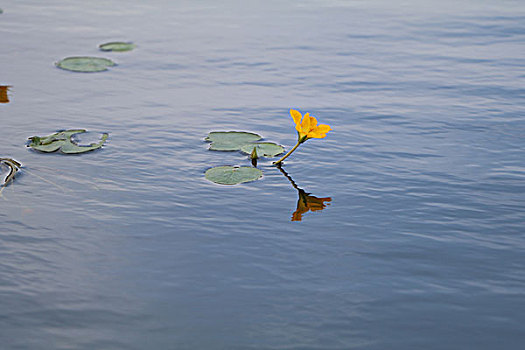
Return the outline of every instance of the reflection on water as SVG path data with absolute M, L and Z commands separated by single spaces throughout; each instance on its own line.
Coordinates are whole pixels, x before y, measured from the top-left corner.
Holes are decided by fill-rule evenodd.
M 326 208 L 330 203 L 325 203 L 332 201 L 331 197 L 320 198 L 313 196 L 297 186 L 297 185 L 288 173 L 278 165 L 277 167 L 285 177 L 289 180 L 292 185 L 298 192 L 299 197 L 298 199 L 296 211 L 292 215 L 292 221 L 302 221 L 302 215 L 310 211 L 320 211 Z
M 11 86 L 0 86 L 0 103 L 7 103 L 11 102 L 9 100 L 8 91 L 10 90 Z

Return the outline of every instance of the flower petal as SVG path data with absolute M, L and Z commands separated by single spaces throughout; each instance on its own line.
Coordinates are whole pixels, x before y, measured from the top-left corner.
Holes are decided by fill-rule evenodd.
M 292 117 L 294 122 L 296 125 L 300 125 L 302 117 L 301 113 L 299 111 L 291 109 L 290 112 L 291 117 Z
M 324 124 L 320 124 L 316 129 L 317 132 L 324 134 L 328 133 L 331 129 L 329 125 Z
M 308 138 L 322 138 L 326 137 L 326 134 L 322 134 L 314 131 L 310 132 L 307 135 Z
M 310 117 L 310 130 L 312 131 L 316 129 L 317 127 L 317 119 L 315 117 L 311 116 Z
M 309 131 L 310 133 L 310 113 L 306 113 L 304 116 L 303 120 L 301 123 L 301 130 L 304 134 L 308 134 Z

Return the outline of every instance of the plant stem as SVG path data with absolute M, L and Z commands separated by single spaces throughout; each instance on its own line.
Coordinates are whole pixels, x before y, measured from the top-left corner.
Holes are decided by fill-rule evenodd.
M 302 142 L 300 141 L 298 141 L 296 145 L 280 159 L 272 164 L 275 164 L 273 165 L 280 166 L 283 161 L 292 153 L 297 149 Z

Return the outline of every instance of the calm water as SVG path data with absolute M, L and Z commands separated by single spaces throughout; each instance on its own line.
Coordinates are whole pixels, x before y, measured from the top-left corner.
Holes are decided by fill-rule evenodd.
M 335 0 L 235 2 L 197 1 L 27 1 L 0 2 L 0 85 L 9 86 L 8 103 L 0 103 L 0 156 L 13 157 L 24 164 L 22 175 L 3 191 L 0 201 L 0 346 L 6 349 L 521 349 L 525 341 L 525 7 L 523 1 L 379 1 Z M 319 198 L 331 198 L 324 210 L 304 213 L 301 221 L 291 221 L 299 195 L 288 178 L 265 159 L 258 165 L 265 173 L 262 180 L 236 186 L 219 186 L 204 179 L 204 170 L 216 165 L 250 165 L 245 155 L 208 151 L 204 138 L 212 130 L 247 130 L 290 148 L 297 138 L 287 110 L 309 111 L 334 129 L 325 139 L 307 141 L 283 167 L 299 188 Z M 111 133 L 104 149 L 79 156 L 34 153 L 23 145 L 28 137 L 70 128 L 86 128 L 92 132 L 81 139 L 86 143 L 97 140 L 101 132 Z M 67 56 L 92 55 L 111 58 L 119 64 L 108 72 L 92 74 L 72 73 L 55 68 L 53 63 Z M 101 53 L 96 45 L 114 40 L 132 40 L 139 48 L 129 53 Z

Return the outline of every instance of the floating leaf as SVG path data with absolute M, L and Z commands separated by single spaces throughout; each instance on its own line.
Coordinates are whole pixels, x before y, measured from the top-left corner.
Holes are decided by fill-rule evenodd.
M 246 132 L 230 131 L 228 132 L 210 132 L 205 140 L 213 142 L 208 149 L 218 151 L 235 151 L 239 150 L 243 145 L 260 140 L 262 137 L 254 133 Z
M 35 136 L 29 138 L 30 142 L 28 146 L 38 151 L 45 152 L 45 153 L 54 152 L 60 149 L 61 152 L 67 154 L 77 154 L 92 151 L 101 147 L 107 139 L 109 135 L 106 133 L 102 134 L 101 141 L 94 143 L 88 146 L 81 146 L 76 144 L 72 139 L 73 135 L 86 132 L 86 130 L 80 129 L 75 129 L 73 130 L 69 130 L 61 131 L 51 135 L 43 137 Z
M 106 58 L 94 57 L 68 57 L 56 63 L 56 66 L 62 69 L 77 72 L 97 72 L 106 71 L 107 67 L 111 67 L 117 65 L 112 61 Z
M 99 49 L 102 51 L 108 51 L 123 52 L 133 50 L 136 46 L 136 45 L 130 42 L 111 42 L 99 45 Z
M 61 148 L 66 142 L 65 140 L 57 140 L 51 143 L 47 144 L 43 144 L 39 143 L 38 139 L 39 138 L 36 137 L 32 138 L 30 143 L 29 146 L 30 147 L 36 150 L 47 153 L 54 152 Z
M 103 133 L 101 140 L 97 143 L 93 143 L 88 146 L 81 146 L 77 145 L 70 141 L 66 142 L 61 148 L 61 152 L 67 154 L 75 154 L 87 152 L 101 148 L 107 139 L 109 135 L 107 133 Z
M 278 155 L 284 152 L 284 148 L 280 145 L 274 143 L 268 142 L 259 142 L 257 143 L 252 143 L 243 145 L 240 150 L 244 153 L 252 155 L 255 150 L 257 157 L 273 157 Z
M 10 182 L 14 179 L 15 175 L 19 170 L 22 165 L 17 161 L 13 159 L 9 158 L 0 158 L 0 165 L 3 164 L 7 166 L 10 170 L 8 174 L 4 179 L 0 185 L 0 187 L 5 187 Z
M 74 134 L 83 133 L 87 131 L 83 129 L 74 129 L 72 130 L 67 130 L 58 132 L 51 135 L 42 137 L 36 136 L 29 138 L 31 141 L 29 144 L 30 147 L 39 151 L 48 153 L 56 151 L 67 143 L 71 138 Z
M 254 181 L 262 177 L 262 171 L 256 168 L 250 167 L 219 166 L 219 167 L 210 168 L 205 172 L 205 176 L 208 180 L 218 184 L 229 185 L 233 185 L 245 182 Z
M 81 133 L 85 133 L 87 131 L 84 129 L 70 129 L 72 130 L 68 130 L 60 131 L 51 135 L 42 137 L 35 136 L 29 139 L 36 141 L 34 142 L 41 145 L 48 145 L 56 141 L 62 140 L 66 140 L 70 139 L 73 135 Z
M 2 15 L 3 11 L 0 7 L 0 15 L 1 13 Z

